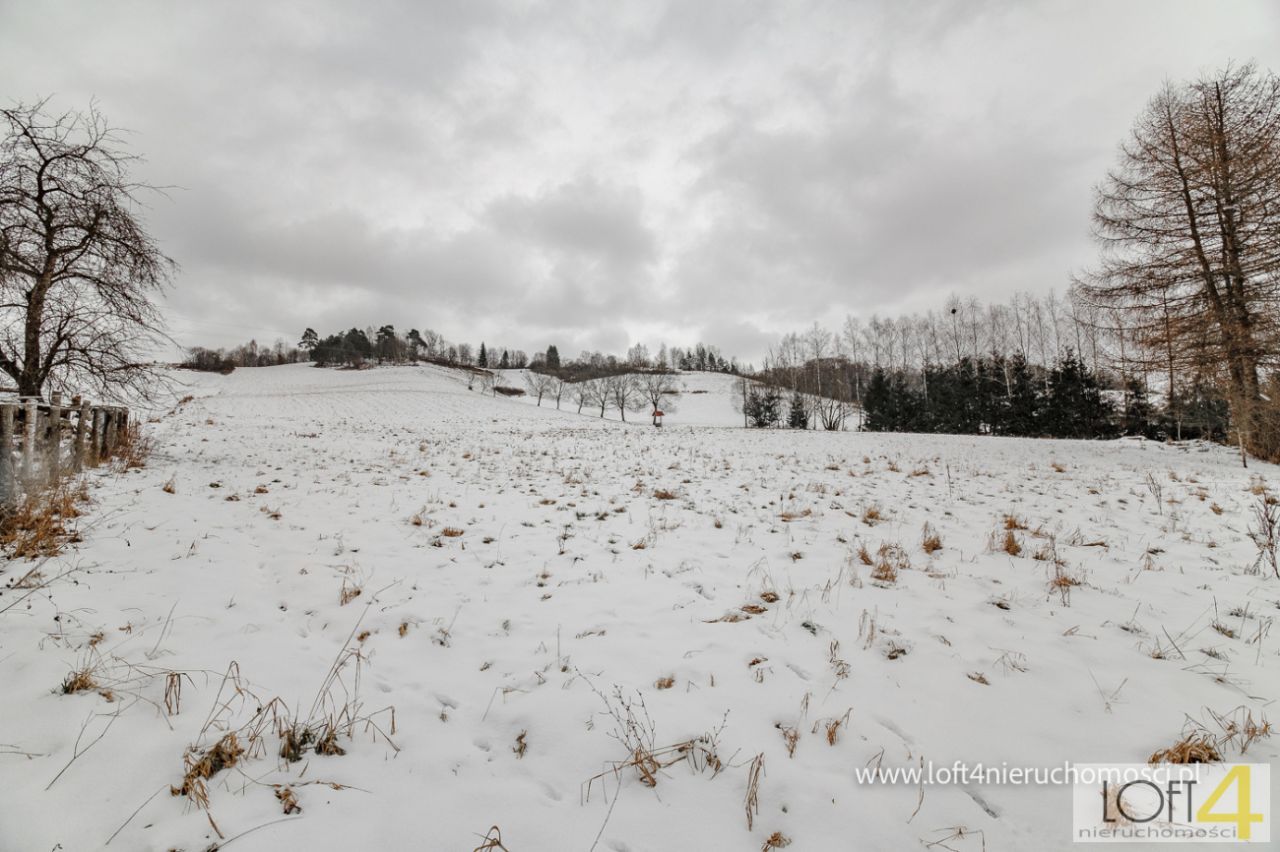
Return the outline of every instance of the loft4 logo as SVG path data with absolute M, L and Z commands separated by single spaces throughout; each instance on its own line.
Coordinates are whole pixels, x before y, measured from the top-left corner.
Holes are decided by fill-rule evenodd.
M 1237 837 L 1243 840 L 1251 840 L 1254 823 L 1264 823 L 1264 814 L 1253 811 L 1252 784 L 1253 766 L 1246 764 L 1232 766 L 1225 776 L 1196 811 L 1195 820 L 1202 823 L 1226 823 L 1235 825 Z M 1235 791 L 1235 811 L 1215 811 L 1214 809 L 1234 785 Z M 1269 766 L 1261 767 L 1269 774 Z M 1190 807 L 1190 795 L 1188 803 Z
M 1270 766 L 1266 764 L 1194 764 L 1190 765 L 1098 764 L 1074 766 L 1073 801 L 1073 837 L 1076 842 L 1204 842 L 1270 843 Z
M 1243 764 L 1230 767 L 1225 776 L 1199 805 L 1195 806 L 1195 787 L 1200 783 L 1194 779 L 1169 779 L 1163 788 L 1147 778 L 1120 783 L 1113 788 L 1110 781 L 1103 780 L 1100 803 L 1103 823 L 1118 824 L 1137 824 L 1148 823 L 1161 818 L 1171 823 L 1180 819 L 1175 813 L 1175 806 L 1180 800 L 1185 803 L 1185 823 L 1226 823 L 1236 826 L 1236 836 L 1243 840 L 1251 839 L 1254 824 L 1263 822 L 1263 815 L 1252 811 L 1252 766 Z M 1131 812 L 1132 804 L 1125 795 L 1134 787 L 1146 788 L 1156 800 L 1156 808 L 1145 814 Z M 1215 810 L 1224 799 L 1228 802 L 1234 801 L 1234 809 Z M 1234 789 L 1234 800 L 1227 796 Z

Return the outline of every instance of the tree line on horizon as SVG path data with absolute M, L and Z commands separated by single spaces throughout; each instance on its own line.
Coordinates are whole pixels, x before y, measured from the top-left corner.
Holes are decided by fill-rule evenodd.
M 816 324 L 804 333 L 787 334 L 767 355 L 763 368 L 739 386 L 737 405 L 749 426 L 1053 437 L 1096 438 L 1135 435 L 1156 439 L 1226 438 L 1230 423 L 1228 400 L 1209 370 L 1175 373 L 1171 394 L 1162 372 L 1149 362 L 1129 329 L 1109 326 L 1075 292 L 1063 301 L 1051 292 L 1041 299 L 1020 293 L 1007 303 L 984 304 L 951 298 L 937 311 L 900 317 L 847 318 L 838 334 Z
M 725 372 L 739 372 L 737 361 L 723 356 L 717 347 L 702 343 L 686 348 L 662 345 L 654 356 L 643 343 L 634 344 L 622 357 L 587 349 L 575 359 L 562 359 L 555 344 L 529 357 L 522 349 L 449 342 L 435 331 L 411 329 L 401 335 L 392 324 L 379 327 L 356 328 L 322 337 L 308 326 L 295 346 L 280 339 L 268 346 L 252 341 L 229 349 L 190 347 L 181 366 L 206 371 L 227 371 L 240 367 L 273 366 L 310 361 L 317 366 L 362 367 L 369 364 L 405 363 L 423 361 L 444 366 L 502 370 L 510 369 L 560 373 L 572 381 L 589 373 L 614 372 L 622 368 Z

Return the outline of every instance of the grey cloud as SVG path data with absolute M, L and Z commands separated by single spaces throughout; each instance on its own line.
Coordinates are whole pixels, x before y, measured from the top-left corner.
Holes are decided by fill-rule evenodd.
M 627 189 L 607 186 L 588 176 L 541 192 L 535 197 L 502 196 L 490 205 L 486 217 L 499 231 L 555 251 L 565 251 L 601 260 L 610 266 L 625 269 L 641 266 L 653 260 L 657 249 L 656 238 L 642 221 L 643 197 L 636 187 Z
M 1183 78 L 1236 57 L 1280 69 L 1279 12 L 1263 0 L 1233 2 L 1228 15 L 1189 0 L 1077 3 L 832 2 L 828 0 L 522 3 L 499 0 L 173 4 L 150 0 L 105 4 L 35 4 L 0 0 L 0 68 L 9 98 L 27 100 L 54 92 L 58 107 L 82 107 L 92 96 L 146 158 L 141 177 L 180 187 L 148 211 L 155 235 L 183 267 L 169 302 L 182 342 L 221 345 L 300 329 L 379 324 L 430 326 L 455 339 L 487 338 L 527 349 L 623 348 L 631 342 L 690 344 L 698 337 L 755 362 L 778 332 L 853 312 L 916 310 L 957 294 L 1002 299 L 1010 290 L 1059 288 L 1095 251 L 1088 238 L 1089 193 L 1136 113 L 1164 77 Z

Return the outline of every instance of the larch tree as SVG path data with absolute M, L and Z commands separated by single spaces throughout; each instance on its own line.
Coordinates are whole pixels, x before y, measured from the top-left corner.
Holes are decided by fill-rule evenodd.
M 1280 418 L 1261 394 L 1261 373 L 1276 365 L 1277 314 L 1280 309 L 1280 78 L 1246 63 L 1182 85 L 1168 84 L 1149 102 L 1120 151 L 1119 162 L 1097 190 L 1094 213 L 1095 231 L 1102 248 L 1100 264 L 1084 279 L 1082 291 L 1104 307 L 1129 313 L 1155 340 L 1197 355 L 1202 365 L 1221 365 L 1241 446 L 1263 457 L 1280 458 Z

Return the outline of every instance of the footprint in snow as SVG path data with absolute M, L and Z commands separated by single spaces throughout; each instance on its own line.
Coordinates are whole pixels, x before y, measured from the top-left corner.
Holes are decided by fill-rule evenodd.
M 876 717 L 875 721 L 895 734 L 905 743 L 909 745 L 914 745 L 914 740 L 909 736 L 892 720 L 884 717 Z
M 810 674 L 804 669 L 796 664 L 787 662 L 786 667 L 793 671 L 797 676 L 803 680 L 810 680 L 811 678 Z

